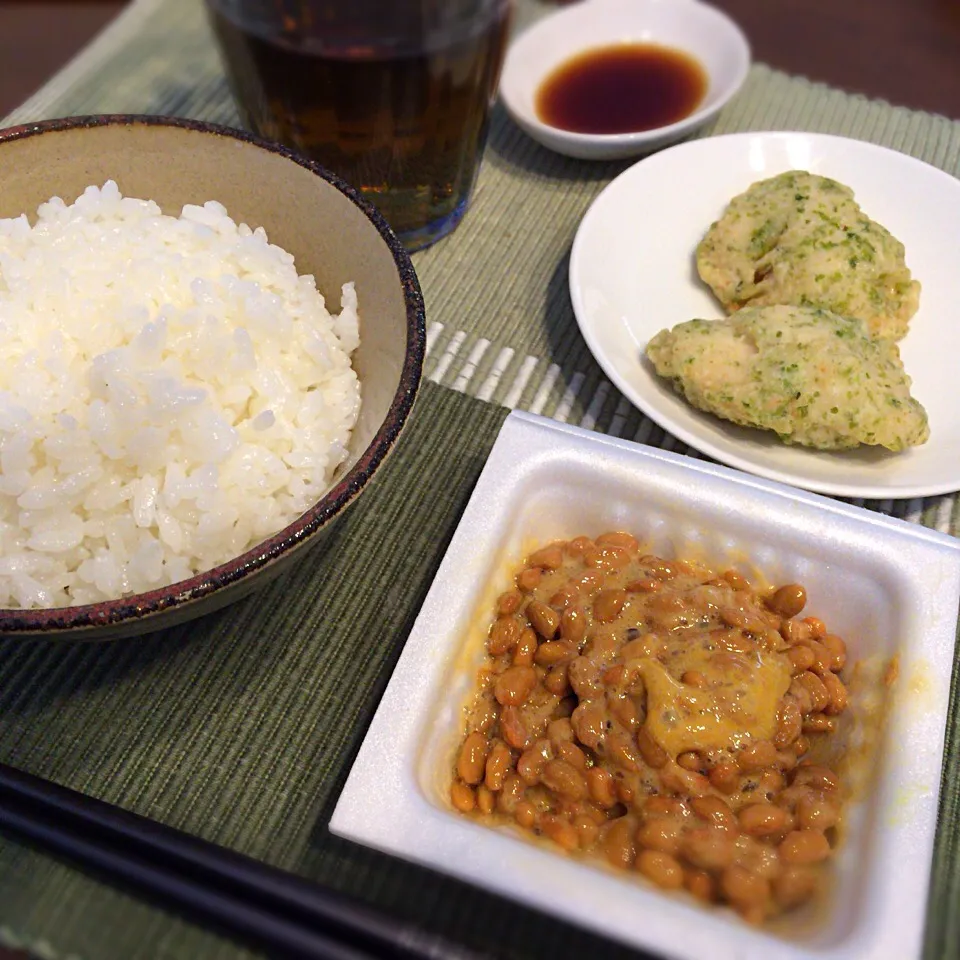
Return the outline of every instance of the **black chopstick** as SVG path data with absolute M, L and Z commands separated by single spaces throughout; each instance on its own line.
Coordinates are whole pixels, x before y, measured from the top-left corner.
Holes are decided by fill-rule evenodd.
M 341 894 L 154 821 L 0 763 L 0 831 L 37 844 L 109 880 L 117 881 L 214 925 L 226 933 L 258 944 L 275 956 L 361 960 L 383 957 L 392 960 L 469 960 L 476 956 L 419 928 L 383 915 Z

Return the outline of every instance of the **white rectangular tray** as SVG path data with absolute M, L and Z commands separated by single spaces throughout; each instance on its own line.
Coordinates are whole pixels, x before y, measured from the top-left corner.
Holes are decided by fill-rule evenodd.
M 638 947 L 689 960 L 796 960 L 813 957 L 837 960 L 905 960 L 920 955 L 960 593 L 960 542 L 936 532 L 742 473 L 525 414 L 513 412 L 505 422 L 436 576 L 329 824 L 333 833 L 454 875 Z M 508 572 L 536 544 L 611 529 L 625 529 L 650 541 L 654 553 L 700 558 L 772 583 L 801 582 L 808 588 L 808 610 L 847 640 L 850 660 L 877 665 L 899 655 L 900 679 L 874 703 L 854 705 L 862 724 L 888 716 L 882 739 L 866 768 L 869 775 L 849 809 L 845 838 L 835 858 L 831 896 L 813 914 L 801 912 L 764 929 L 749 928 L 727 910 L 705 908 L 680 895 L 661 893 L 642 880 L 573 859 L 504 831 L 486 828 L 452 811 L 447 795 L 454 752 L 462 731 L 462 710 L 484 654 L 483 641 L 495 596 L 509 585 Z

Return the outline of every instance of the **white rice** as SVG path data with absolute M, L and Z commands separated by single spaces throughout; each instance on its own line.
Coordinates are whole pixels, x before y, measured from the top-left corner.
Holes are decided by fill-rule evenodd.
M 35 227 L 25 217 L 0 221 L 0 607 L 27 608 L 91 603 L 165 586 L 227 561 L 291 522 L 328 490 L 360 408 L 360 386 L 349 360 L 359 338 L 354 284 L 343 285 L 340 316 L 329 314 L 311 276 L 298 276 L 292 255 L 269 242 L 264 231 L 236 224 L 218 202 L 184 208 L 179 218 L 164 216 L 154 202 L 122 197 L 115 182 L 99 188 L 91 186 L 70 206 L 57 197 L 40 206 Z

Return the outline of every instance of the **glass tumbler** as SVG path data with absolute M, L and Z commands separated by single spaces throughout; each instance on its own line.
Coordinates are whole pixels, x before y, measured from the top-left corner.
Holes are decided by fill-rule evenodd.
M 474 185 L 484 147 L 507 36 L 511 0 L 206 0 L 208 12 L 243 120 L 259 135 L 281 142 L 338 174 L 377 206 L 409 250 L 422 248 L 453 230 L 462 217 Z

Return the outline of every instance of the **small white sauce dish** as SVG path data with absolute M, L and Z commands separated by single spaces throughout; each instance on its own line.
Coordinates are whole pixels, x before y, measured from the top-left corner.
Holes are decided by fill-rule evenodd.
M 619 941 L 676 960 L 915 960 L 921 952 L 935 833 L 960 586 L 960 541 L 925 528 L 715 465 L 515 411 L 507 417 L 452 539 L 329 822 L 331 833 L 436 869 Z M 631 530 L 662 556 L 700 559 L 715 567 L 735 566 L 754 583 L 803 583 L 809 595 L 808 613 L 822 617 L 848 643 L 851 692 L 846 740 L 851 762 L 838 768 L 850 790 L 843 833 L 821 900 L 758 929 L 743 923 L 728 910 L 705 908 L 683 894 L 661 892 L 639 877 L 567 856 L 505 828 L 493 829 L 455 812 L 448 797 L 454 759 L 463 731 L 463 712 L 485 660 L 486 633 L 496 596 L 512 585 L 510 574 L 535 545 L 611 529 Z M 899 660 L 899 677 L 889 687 L 878 679 L 893 656 Z
M 543 19 L 521 34 L 508 49 L 500 85 L 500 96 L 511 117 L 528 135 L 551 150 L 577 159 L 602 160 L 625 158 L 646 153 L 682 138 L 707 122 L 732 98 L 745 81 L 751 62 L 749 43 L 741 30 L 725 13 L 698 0 L 587 0 Z M 650 43 L 681 50 L 696 59 L 707 73 L 708 85 L 702 101 L 692 114 L 672 124 L 638 132 L 614 134 L 590 134 L 569 132 L 547 124 L 536 113 L 536 98 L 540 87 L 553 71 L 572 58 L 597 48 L 622 43 Z

